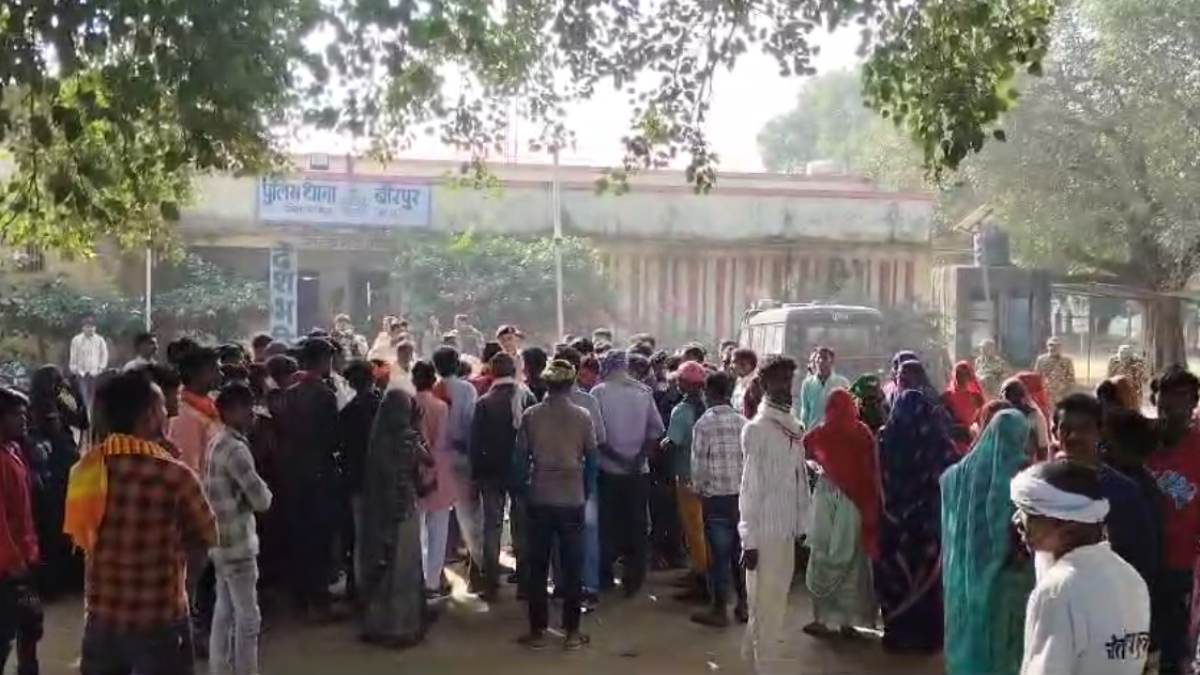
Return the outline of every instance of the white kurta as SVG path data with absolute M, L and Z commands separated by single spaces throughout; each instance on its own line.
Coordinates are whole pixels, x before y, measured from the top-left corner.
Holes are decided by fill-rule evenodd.
M 746 572 L 747 595 L 750 612 L 742 647 L 742 657 L 754 662 L 755 673 L 761 675 L 795 672 L 795 663 L 785 664 L 781 657 L 789 592 L 794 573 L 795 555 L 795 541 L 790 538 L 771 538 L 760 542 L 758 549 L 758 562 L 756 570 Z
M 742 435 L 744 462 L 739 498 L 740 520 L 738 527 L 744 549 L 758 551 L 758 569 L 746 572 L 750 618 L 743 643 L 743 657 L 754 660 L 756 673 L 784 672 L 779 656 L 790 587 L 794 570 L 795 540 L 804 533 L 809 523 L 810 496 L 801 437 L 802 428 L 789 412 L 776 409 L 764 402 L 757 416 L 744 427 Z
M 1025 630 L 1025 644 L 1021 675 L 1141 675 L 1149 649 L 1150 611 L 1147 587 L 1137 571 L 1113 552 L 1107 541 L 1078 548 L 1062 557 L 1042 576 L 1028 601 Z

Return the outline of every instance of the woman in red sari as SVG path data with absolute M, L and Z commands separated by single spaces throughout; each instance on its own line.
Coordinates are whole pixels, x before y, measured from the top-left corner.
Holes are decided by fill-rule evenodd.
M 1053 420 L 1053 406 L 1055 402 L 1050 400 L 1043 376 L 1033 371 L 1024 371 L 1019 373 L 1015 377 L 1025 388 L 1030 400 L 1034 403 L 1043 414 L 1047 420 Z
M 873 627 L 878 609 L 871 582 L 870 561 L 878 558 L 878 537 L 881 508 L 875 438 L 868 426 L 859 421 L 858 410 L 851 395 L 842 389 L 829 394 L 824 421 L 803 437 L 803 443 L 808 454 L 820 467 L 812 508 L 812 524 L 808 537 L 809 556 L 805 581 L 813 597 L 814 621 L 803 628 L 807 634 L 823 637 L 838 629 L 843 637 L 858 637 L 856 626 Z
M 942 397 L 943 403 L 952 415 L 955 426 L 951 431 L 956 447 L 960 454 L 965 454 L 970 448 L 972 441 L 970 430 L 985 402 L 983 390 L 970 362 L 962 360 L 955 365 L 952 377 Z

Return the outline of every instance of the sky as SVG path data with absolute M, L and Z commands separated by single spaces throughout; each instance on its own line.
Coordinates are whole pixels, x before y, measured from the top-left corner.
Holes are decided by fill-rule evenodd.
M 756 139 L 761 128 L 771 119 L 792 109 L 806 78 L 780 77 L 774 59 L 759 52 L 751 51 L 741 57 L 733 71 L 719 71 L 714 82 L 712 104 L 707 131 L 710 143 L 720 158 L 720 168 L 729 171 L 763 171 Z M 570 123 L 577 133 L 577 146 L 574 152 L 561 158 L 564 163 L 606 165 L 618 162 L 621 156 L 620 138 L 627 133 L 629 116 L 627 103 L 622 95 L 613 93 L 585 103 L 571 114 Z M 851 30 L 825 35 L 817 41 L 822 51 L 813 61 L 818 73 L 853 67 L 858 61 L 855 52 L 858 42 L 858 32 Z
M 806 78 L 781 77 L 773 59 L 752 49 L 740 58 L 733 71 L 719 71 L 715 78 L 708 127 L 709 142 L 720 159 L 719 170 L 752 172 L 764 170 L 755 139 L 766 121 L 793 108 Z M 629 106 L 624 94 L 610 89 L 598 91 L 593 99 L 573 106 L 568 112 L 568 124 L 576 133 L 576 147 L 559 155 L 563 164 L 576 165 L 611 166 L 619 163 L 622 152 L 620 140 L 628 132 Z M 818 73 L 853 67 L 859 60 L 855 53 L 859 38 L 857 31 L 846 29 L 837 32 L 814 35 L 814 41 L 822 49 L 812 62 Z M 406 158 L 451 159 L 464 156 L 421 134 L 414 146 L 402 155 Z M 344 139 L 326 134 L 313 134 L 299 141 L 296 146 L 298 151 L 341 154 L 346 151 Z M 516 161 L 534 163 L 550 162 L 549 154 L 528 152 L 526 140 L 519 140 Z M 528 134 L 534 132 L 533 124 L 526 124 Z M 518 137 L 523 135 L 518 124 Z

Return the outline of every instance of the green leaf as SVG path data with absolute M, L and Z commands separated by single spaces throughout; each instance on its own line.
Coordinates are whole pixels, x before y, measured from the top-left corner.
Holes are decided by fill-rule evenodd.
M 44 116 L 40 115 L 34 115 L 29 120 L 32 136 L 37 143 L 44 148 L 50 146 L 53 140 L 53 137 L 50 124 Z
M 167 221 L 176 222 L 180 219 L 180 210 L 178 204 L 174 202 L 165 201 L 160 204 L 160 211 L 162 215 Z

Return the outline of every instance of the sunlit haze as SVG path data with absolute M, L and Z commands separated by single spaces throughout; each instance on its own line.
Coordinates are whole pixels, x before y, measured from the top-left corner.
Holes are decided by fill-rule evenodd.
M 710 142 L 720 158 L 720 168 L 729 171 L 762 171 L 763 167 L 755 138 L 763 125 L 773 117 L 787 111 L 794 105 L 805 78 L 781 77 L 773 59 L 754 50 L 741 58 L 733 71 L 720 71 L 716 76 L 708 129 Z M 576 146 L 560 155 L 564 164 L 607 166 L 617 163 L 621 156 L 620 140 L 629 129 L 629 107 L 624 93 L 609 89 L 599 91 L 596 97 L 571 109 L 567 124 L 576 132 Z M 858 41 L 857 31 L 844 30 L 819 36 L 821 52 L 813 61 L 818 73 L 853 67 L 858 61 L 855 51 Z M 297 151 L 342 154 L 350 149 L 346 139 L 331 134 L 312 134 L 296 144 Z M 421 136 L 404 157 L 440 159 L 461 158 L 462 154 L 430 137 Z M 547 162 L 548 154 L 529 152 L 526 135 L 535 132 L 532 123 L 517 124 L 517 161 Z

